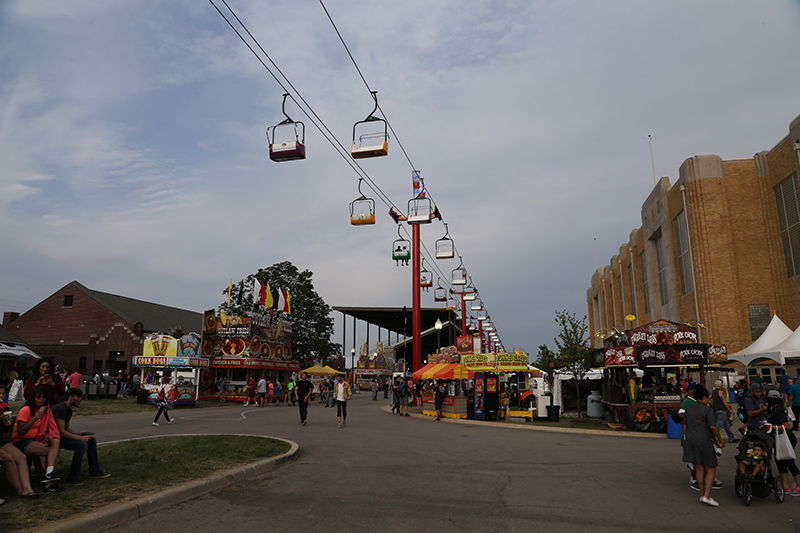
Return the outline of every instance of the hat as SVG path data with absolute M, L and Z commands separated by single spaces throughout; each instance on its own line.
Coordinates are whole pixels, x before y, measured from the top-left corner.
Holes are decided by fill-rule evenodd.
M 690 382 L 687 386 L 687 391 L 694 390 L 695 390 L 697 384 L 694 382 Z
M 752 391 L 761 390 L 762 388 L 761 384 L 757 383 L 753 383 L 752 385 L 751 383 L 750 390 Z
M 781 395 L 779 391 L 775 390 L 771 390 L 767 393 L 767 397 L 770 398 L 780 399 L 781 397 Z

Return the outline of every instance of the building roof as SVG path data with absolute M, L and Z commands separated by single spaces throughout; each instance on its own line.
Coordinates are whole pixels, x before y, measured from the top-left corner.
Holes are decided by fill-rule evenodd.
M 202 326 L 203 314 L 201 313 L 149 302 L 89 289 L 76 281 L 69 284 L 81 291 L 129 323 L 134 324 L 142 322 L 144 332 L 159 332 L 168 333 L 178 325 L 186 332 L 201 332 Z
M 395 333 L 408 336 L 412 334 L 412 309 L 396 307 L 352 307 L 334 306 L 331 310 L 340 312 L 347 316 L 352 316 L 358 319 L 388 330 Z M 445 323 L 449 320 L 455 321 L 458 317 L 457 313 L 441 308 L 422 308 L 420 313 L 421 319 L 421 330 L 426 330 L 433 327 L 437 319 Z
M 6 328 L 0 324 L 0 342 L 20 344 L 25 345 L 26 343 L 19 337 Z

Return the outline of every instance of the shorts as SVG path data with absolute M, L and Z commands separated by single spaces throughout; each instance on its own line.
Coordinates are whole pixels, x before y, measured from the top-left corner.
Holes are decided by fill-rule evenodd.
M 263 398 L 262 399 L 266 397 L 266 393 L 264 392 L 258 392 L 258 394 L 259 398 Z
M 409 401 L 408 395 L 404 396 L 399 396 L 399 404 L 402 406 L 408 405 L 408 399 Z
M 30 439 L 22 438 L 13 443 L 22 453 L 25 453 L 26 448 L 32 443 L 35 442 L 35 439 Z
M 248 392 L 248 397 L 251 398 L 255 398 L 255 391 L 252 391 L 252 390 Z

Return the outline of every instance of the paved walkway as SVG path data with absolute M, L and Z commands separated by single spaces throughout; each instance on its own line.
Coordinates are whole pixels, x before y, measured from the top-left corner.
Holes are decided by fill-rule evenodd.
M 284 438 L 299 443 L 298 459 L 246 482 L 239 482 L 124 525 L 132 530 L 257 531 L 290 529 L 296 531 L 457 531 L 616 531 L 682 531 L 711 527 L 724 531 L 741 531 L 745 525 L 775 531 L 800 531 L 800 498 L 789 497 L 780 505 L 772 498 L 755 500 L 749 509 L 735 496 L 732 483 L 735 467 L 732 449 L 726 449 L 717 475 L 726 486 L 712 495 L 722 504 L 716 509 L 698 503 L 699 494 L 688 487 L 688 471 L 681 462 L 680 442 L 665 438 L 622 438 L 611 435 L 535 430 L 529 424 L 512 426 L 474 422 L 437 421 L 426 416 L 399 417 L 386 411 L 387 400 L 373 401 L 364 393 L 350 401 L 347 428 L 337 429 L 335 410 L 312 403 L 308 426 L 300 427 L 297 408 L 279 407 L 253 408 L 227 404 L 221 408 L 172 410 L 177 419 L 171 426 L 151 427 L 152 414 L 75 419 L 74 427 L 95 431 L 103 441 L 155 434 L 221 432 L 260 434 Z

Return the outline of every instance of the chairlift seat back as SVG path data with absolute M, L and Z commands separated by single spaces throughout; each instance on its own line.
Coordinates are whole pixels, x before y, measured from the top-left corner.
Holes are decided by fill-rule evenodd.
M 388 155 L 388 141 L 384 141 L 378 145 L 362 146 L 357 148 L 354 143 L 351 149 L 351 154 L 354 159 L 358 159 L 376 157 Z
M 289 141 L 274 143 L 269 145 L 269 156 L 271 160 L 278 162 L 297 160 L 301 160 L 306 158 L 306 152 L 304 144 L 298 141 Z

